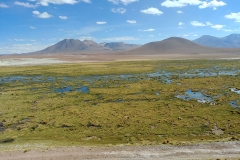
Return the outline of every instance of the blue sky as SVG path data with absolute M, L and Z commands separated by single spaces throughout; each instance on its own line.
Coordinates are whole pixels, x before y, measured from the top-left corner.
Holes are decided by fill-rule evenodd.
M 0 54 L 5 54 L 29 52 L 39 50 L 56 43 L 63 39 L 68 38 L 78 39 L 82 40 L 86 39 L 93 40 L 97 42 L 111 42 L 122 41 L 127 43 L 144 44 L 149 42 L 162 40 L 169 37 L 176 36 L 186 38 L 192 40 L 204 35 L 209 35 L 221 37 L 234 33 L 240 33 L 240 0 L 0 0 Z

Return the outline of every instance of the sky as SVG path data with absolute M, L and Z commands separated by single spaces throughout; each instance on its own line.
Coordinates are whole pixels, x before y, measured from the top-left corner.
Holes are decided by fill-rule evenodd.
M 0 0 L 0 54 L 25 53 L 43 49 L 64 39 L 69 39 L 92 40 L 96 42 L 123 42 L 137 44 L 145 44 L 149 42 L 158 41 L 171 37 L 182 37 L 191 40 L 197 39 L 203 35 L 210 35 L 218 37 L 223 37 L 235 33 L 240 34 L 240 0 Z

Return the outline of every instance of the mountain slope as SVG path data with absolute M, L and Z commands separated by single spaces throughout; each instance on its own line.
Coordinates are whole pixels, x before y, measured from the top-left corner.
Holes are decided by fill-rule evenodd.
M 202 53 L 206 51 L 212 51 L 213 49 L 214 48 L 205 47 L 197 44 L 193 42 L 183 38 L 176 37 L 172 37 L 161 41 L 148 43 L 136 49 L 132 50 L 127 53 L 132 54 L 144 54 L 148 55 L 153 54 L 172 54 L 170 53 L 179 54 L 183 53 L 186 54 L 195 54 Z
M 139 45 L 131 44 L 127 44 L 123 42 L 112 42 L 108 43 L 101 43 L 105 45 L 103 46 L 111 49 L 114 50 L 128 50 L 133 49 L 139 47 Z
M 138 47 L 138 45 L 128 44 L 121 42 L 104 43 L 104 45 L 102 45 L 90 40 L 84 40 L 83 42 L 79 40 L 71 39 L 65 39 L 53 45 L 48 47 L 45 49 L 38 51 L 30 53 L 27 54 L 39 54 L 37 55 L 44 54 L 74 54 L 90 52 L 89 53 L 112 51 L 119 50 L 127 50 L 132 49 Z
M 88 46 L 79 40 L 69 39 L 65 39 L 61 41 L 56 44 L 46 48 L 46 49 L 39 51 L 31 53 L 33 54 L 49 54 L 66 53 L 72 53 L 85 50 L 89 47 Z
M 231 34 L 231 35 L 224 37 L 220 38 L 211 36 L 205 35 L 193 41 L 194 42 L 201 45 L 210 47 L 221 48 L 240 48 L 240 34 Z

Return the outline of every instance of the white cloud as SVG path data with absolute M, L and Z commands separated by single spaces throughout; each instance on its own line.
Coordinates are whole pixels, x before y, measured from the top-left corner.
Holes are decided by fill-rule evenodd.
M 83 41 L 86 40 L 90 40 L 94 41 L 98 40 L 94 37 L 90 36 L 83 36 L 79 38 L 79 40 Z
M 127 41 L 140 40 L 138 38 L 126 36 L 127 37 L 118 37 L 106 38 L 102 40 L 106 41 Z
M 184 12 L 181 11 L 177 11 L 178 14 L 182 14 Z
M 33 11 L 33 14 L 38 15 L 40 14 L 40 12 L 36 10 L 37 11 Z
M 122 4 L 127 5 L 134 2 L 138 2 L 140 0 L 107 0 L 110 2 L 114 4 L 124 3 Z
M 165 7 L 184 7 L 188 5 L 199 5 L 203 3 L 199 0 L 166 0 L 160 4 Z
M 91 0 L 81 0 L 86 3 L 91 3 Z
M 179 22 L 178 24 L 179 26 L 183 26 L 185 24 L 183 22 Z
M 166 0 L 160 4 L 165 7 L 184 7 L 190 5 L 200 6 L 199 7 L 200 9 L 209 8 L 213 8 L 215 11 L 217 8 L 218 7 L 225 6 L 226 4 L 225 2 L 216 0 L 210 0 L 206 1 L 200 0 Z
M 122 14 L 126 13 L 126 9 L 122 8 L 114 8 L 110 10 L 115 13 L 120 13 Z
M 96 24 L 101 25 L 106 24 L 108 22 L 99 21 L 97 22 L 96 23 Z
M 149 28 L 151 29 L 142 30 L 138 30 L 138 31 L 149 32 L 155 31 L 155 29 Z
M 19 39 L 15 38 L 14 40 L 20 42 L 25 41 L 25 39 Z
M 203 23 L 201 22 L 196 21 L 192 21 L 190 22 L 192 26 L 199 27 L 210 26 L 210 27 L 215 29 L 220 30 L 224 27 L 226 26 L 224 25 L 218 25 L 220 24 L 215 25 L 210 22 Z
M 209 2 L 204 1 L 199 7 L 200 9 L 209 8 L 213 8 L 214 10 L 218 9 L 215 7 L 219 7 L 227 5 L 226 3 L 222 1 L 213 0 Z
M 48 6 L 50 4 L 48 3 L 60 5 L 61 4 L 72 4 L 72 5 L 77 3 L 80 1 L 76 0 L 38 0 L 38 4 L 40 4 L 44 6 Z M 89 3 L 91 1 L 86 0 L 82 1 L 85 2 Z
M 30 26 L 30 29 L 36 29 L 36 27 Z
M 212 25 L 211 27 L 215 29 L 220 30 L 224 27 L 226 26 L 224 25 Z
M 134 20 L 127 20 L 128 23 L 132 24 L 136 24 L 137 22 Z
M 119 0 L 107 0 L 110 2 L 114 4 L 119 4 Z
M 234 21 L 236 22 L 240 22 L 240 12 L 236 13 L 232 13 L 228 15 L 225 15 L 225 18 L 230 19 L 236 20 Z
M 67 19 L 67 16 L 59 16 L 60 19 L 65 20 Z
M 46 12 L 41 13 L 38 11 L 33 11 L 33 14 L 39 18 L 49 18 L 54 17 Z
M 152 8 L 149 8 L 145 10 L 141 10 L 142 13 L 148 14 L 159 15 L 163 14 L 164 13 L 156 8 L 150 7 Z
M 9 6 L 3 3 L 0 3 L 0 8 L 9 8 Z
M 199 27 L 200 27 L 206 26 L 206 24 L 196 21 L 192 21 L 190 22 L 192 26 Z
M 212 26 L 213 24 L 210 22 L 206 22 L 207 27 L 208 26 Z
M 17 1 L 15 1 L 14 4 L 17 5 L 22 6 L 28 8 L 35 8 L 39 6 L 36 4 L 34 5 L 27 2 L 26 3 Z
M 223 29 L 223 31 L 228 32 L 238 32 L 240 29 Z

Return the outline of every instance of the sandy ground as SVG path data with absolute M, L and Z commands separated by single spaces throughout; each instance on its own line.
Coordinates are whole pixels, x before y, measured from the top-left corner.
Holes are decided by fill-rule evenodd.
M 78 63 L 95 62 L 99 62 L 120 61 L 128 61 L 147 60 L 175 60 L 196 59 L 240 59 L 240 54 L 234 54 L 230 55 L 224 54 L 215 55 L 211 54 L 201 54 L 197 55 L 191 54 L 193 55 L 187 54 L 173 54 L 151 55 L 133 55 L 117 54 L 110 53 L 106 54 L 90 54 L 68 55 L 10 55 L 0 56 L 0 67 L 3 66 L 9 66 L 30 65 L 43 65 L 48 64 L 69 63 Z
M 240 142 L 219 142 L 215 143 L 211 143 L 192 145 L 170 146 L 171 145 L 151 146 L 125 146 L 103 147 L 73 147 L 53 148 L 37 150 L 21 151 L 14 151 L 0 152 L 0 159 L 3 160 L 74 160 L 72 159 L 81 160 L 85 159 L 92 160 L 105 160 L 103 159 L 112 160 L 130 160 L 128 159 L 137 160 L 145 159 L 152 160 L 172 160 L 170 159 L 178 160 L 197 159 L 201 160 L 208 159 L 223 159 L 240 160 Z
M 7 58 L 3 59 L 0 59 L 0 66 L 20 66 L 33 65 L 37 65 L 52 64 L 65 63 L 67 62 L 62 60 L 51 58 L 40 58 L 42 59 L 36 58 Z

